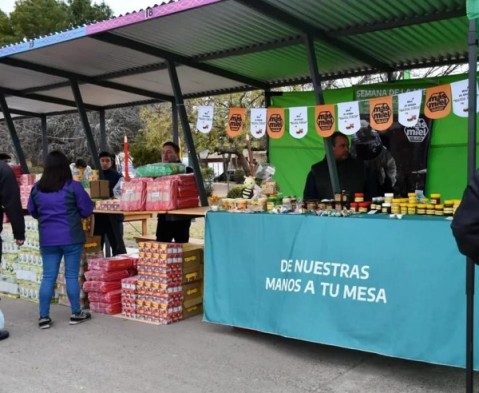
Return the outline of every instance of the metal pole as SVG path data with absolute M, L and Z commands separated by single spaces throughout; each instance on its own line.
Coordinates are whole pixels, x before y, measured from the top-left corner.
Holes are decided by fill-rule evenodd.
M 90 150 L 94 164 L 96 169 L 100 169 L 100 165 L 97 148 L 95 143 L 85 108 L 77 81 L 73 80 L 70 80 L 72 90 L 75 100 L 80 117 L 87 139 Z M 101 170 L 100 175 L 101 177 Z
M 20 164 L 22 168 L 23 173 L 28 174 L 29 170 L 25 158 L 18 136 L 16 132 L 13 120 L 4 95 L 0 93 L 0 107 L 3 113 L 4 118 L 8 128 Z
M 321 85 L 321 79 L 318 70 L 314 44 L 314 40 L 310 34 L 305 34 L 305 43 L 309 66 L 314 88 L 317 104 L 321 105 L 325 103 Z M 332 144 L 330 136 L 329 138 L 323 138 L 331 184 L 333 194 L 340 192 L 340 187 L 336 161 L 334 157 Z
M 45 161 L 48 154 L 48 142 L 47 123 L 47 119 L 46 115 L 42 115 L 41 118 L 42 139 L 42 143 L 43 159 Z
M 265 134 L 266 140 L 265 139 L 266 157 L 266 162 L 269 163 L 270 161 L 270 139 L 268 133 Z M 269 89 L 265 89 L 264 91 L 265 103 L 265 108 L 267 108 L 271 106 L 271 92 Z
M 201 206 L 208 206 L 208 202 L 201 172 L 199 165 L 197 156 L 186 111 L 175 65 L 172 60 L 168 59 L 167 61 L 169 74 L 173 89 L 176 103 L 177 110 L 179 111 L 179 115 L 188 149 L 191 156 L 194 173 L 200 196 Z
M 476 112 L 477 96 L 477 44 L 476 21 L 472 19 L 469 23 L 468 45 L 469 47 L 469 75 L 468 106 L 468 163 L 467 170 L 469 183 L 472 178 L 476 169 L 476 130 L 477 116 Z M 475 264 L 470 258 L 467 258 L 466 279 L 466 296 L 467 300 L 466 313 L 466 393 L 473 393 L 474 348 L 474 308 Z
M 107 151 L 108 149 L 107 145 L 106 130 L 105 113 L 105 109 L 104 111 L 103 109 L 99 111 L 100 132 L 100 147 L 101 151 Z

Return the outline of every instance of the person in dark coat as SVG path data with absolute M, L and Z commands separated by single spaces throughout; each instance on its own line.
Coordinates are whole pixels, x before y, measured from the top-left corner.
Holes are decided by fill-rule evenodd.
M 19 187 L 14 173 L 10 166 L 2 160 L 0 160 L 0 233 L 2 232 L 3 226 L 3 217 L 5 212 L 10 221 L 14 237 L 17 245 L 19 246 L 23 245 L 25 238 L 25 223 L 21 203 Z M 9 337 L 9 331 L 1 329 L 0 332 L 0 341 Z M 2 241 L 0 236 L 0 265 L 2 261 Z
M 467 186 L 463 194 L 462 200 L 454 215 L 454 216 L 451 226 L 453 234 L 460 252 L 473 260 L 477 264 L 479 264 L 479 171 L 476 171 L 471 181 Z
M 360 193 L 365 191 L 366 179 L 366 174 L 364 164 L 362 161 L 352 158 L 349 151 L 349 142 L 348 137 L 338 132 L 334 132 L 330 138 L 333 146 L 333 152 L 336 162 L 340 187 L 340 191 L 346 191 L 348 195 L 349 201 L 353 200 L 354 193 Z M 333 199 L 334 195 L 332 188 L 326 156 L 323 160 L 313 165 L 307 177 L 303 195 L 303 200 L 312 200 Z
M 189 232 L 191 224 L 191 219 L 182 215 L 164 214 L 159 214 L 156 233 L 156 240 L 160 242 L 170 242 L 174 241 L 178 243 L 187 243 L 189 240 Z M 170 141 L 163 144 L 162 149 L 162 163 L 181 163 L 179 157 L 180 149 L 178 145 Z M 193 173 L 193 169 L 187 166 L 186 171 L 188 173 Z
M 105 241 L 105 235 L 107 236 L 111 249 L 112 255 L 125 254 L 126 250 L 125 244 L 123 238 L 123 226 L 124 216 L 121 214 L 95 214 L 95 221 L 94 234 L 101 237 L 102 248 Z M 114 156 L 108 152 L 100 152 L 99 158 L 103 176 L 104 179 L 109 181 L 110 197 L 113 197 L 113 190 L 122 176 L 114 167 Z

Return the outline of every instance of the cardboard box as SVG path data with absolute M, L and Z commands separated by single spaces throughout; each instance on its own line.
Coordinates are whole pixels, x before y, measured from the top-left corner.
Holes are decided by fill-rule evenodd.
M 99 180 L 97 181 L 91 181 L 90 184 L 90 194 L 91 198 L 110 198 L 109 180 Z
M 203 301 L 202 297 L 197 297 L 199 298 L 194 298 L 184 302 L 183 305 L 183 313 L 182 317 L 183 319 L 191 317 L 203 313 L 203 306 L 202 301 Z
M 186 284 L 183 284 L 182 288 L 183 294 L 183 298 L 185 302 L 195 298 L 198 298 L 203 296 L 202 289 L 202 280 L 201 280 Z
M 203 265 L 198 263 L 194 265 L 188 266 L 187 267 L 183 266 L 182 283 L 183 284 L 184 284 L 197 281 L 203 279 Z

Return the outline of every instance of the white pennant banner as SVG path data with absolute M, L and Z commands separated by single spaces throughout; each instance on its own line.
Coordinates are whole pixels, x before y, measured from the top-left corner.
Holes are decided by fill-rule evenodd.
M 305 137 L 308 131 L 308 124 L 307 107 L 293 107 L 289 109 L 289 132 L 291 136 L 297 139 L 301 139 L 301 138 Z
M 342 103 L 337 104 L 338 112 L 338 130 L 342 133 L 348 135 L 354 134 L 359 130 L 360 126 L 359 101 L 357 101 Z
M 212 106 L 199 106 L 198 109 L 198 116 L 197 123 L 196 127 L 198 131 L 202 133 L 207 134 L 211 131 L 213 123 L 214 107 Z
M 460 117 L 468 117 L 468 97 L 469 91 L 468 85 L 469 81 L 467 80 L 450 83 L 451 87 L 452 105 L 453 113 Z M 476 108 L 477 113 L 479 110 L 479 101 L 477 101 Z M 477 93 L 477 86 L 476 91 Z
M 253 137 L 258 139 L 264 136 L 266 132 L 267 114 L 267 108 L 252 108 L 250 114 L 250 132 Z
M 406 127 L 411 127 L 415 126 L 419 119 L 420 112 L 422 99 L 422 91 L 420 90 L 398 94 L 398 120 L 400 124 Z

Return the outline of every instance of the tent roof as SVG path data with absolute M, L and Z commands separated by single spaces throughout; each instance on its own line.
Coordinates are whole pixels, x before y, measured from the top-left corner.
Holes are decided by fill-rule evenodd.
M 21 43 L 0 48 L 0 88 L 14 117 L 63 113 L 76 109 L 70 80 L 78 80 L 86 109 L 99 110 L 150 102 L 173 101 L 173 91 L 168 74 L 167 59 L 174 60 L 184 98 L 190 98 L 245 90 L 266 89 L 311 81 L 305 42 L 306 33 L 313 39 L 320 77 L 325 80 L 382 72 L 467 62 L 467 22 L 465 0 L 404 0 L 400 1 L 368 0 L 179 0 L 103 21 Z

